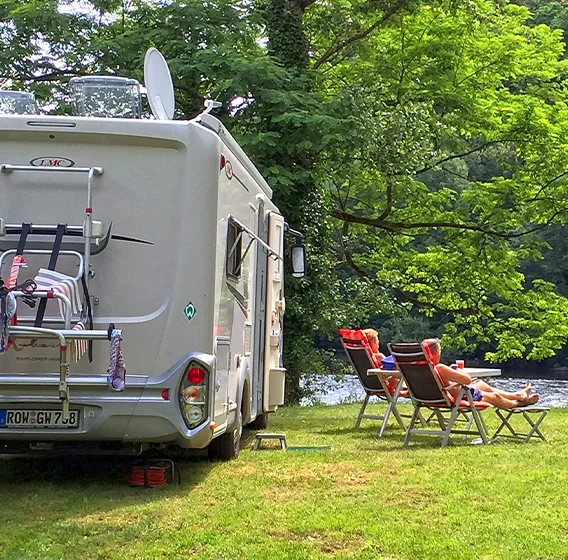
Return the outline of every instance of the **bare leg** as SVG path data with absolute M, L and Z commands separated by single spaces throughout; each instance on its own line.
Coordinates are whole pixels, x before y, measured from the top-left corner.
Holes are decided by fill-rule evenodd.
M 511 409 L 521 405 L 519 401 L 512 399 L 508 399 L 501 395 L 497 393 L 493 392 L 483 392 L 482 401 L 489 403 L 497 408 L 504 409 Z
M 481 380 L 476 380 L 469 385 L 480 390 L 484 393 L 492 393 L 497 394 L 509 400 L 517 400 L 522 401 L 526 400 L 529 396 L 531 389 L 532 388 L 530 384 L 524 388 L 514 393 L 509 392 L 500 390 L 493 387 L 489 385 L 485 382 Z
M 501 409 L 509 409 L 521 406 L 534 405 L 539 399 L 539 395 L 537 394 L 530 395 L 526 400 L 509 399 L 496 392 L 490 392 L 486 393 L 484 391 L 481 400 Z

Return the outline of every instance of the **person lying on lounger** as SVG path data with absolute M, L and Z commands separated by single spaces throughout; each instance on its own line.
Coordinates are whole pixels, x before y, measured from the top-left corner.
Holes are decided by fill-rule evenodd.
M 465 385 L 471 393 L 473 401 L 484 401 L 498 408 L 505 409 L 509 409 L 521 406 L 526 406 L 535 404 L 540 399 L 538 394 L 531 394 L 532 389 L 530 384 L 514 393 L 499 390 L 480 380 L 472 380 L 471 376 L 464 372 L 458 369 L 454 369 L 440 362 L 441 352 L 441 347 L 438 339 L 427 339 L 422 342 L 423 347 L 427 350 L 436 370 L 440 377 L 444 386 L 448 386 L 454 383 Z M 459 386 L 448 391 L 456 398 L 459 392 Z
M 379 349 L 379 341 L 378 332 L 371 328 L 369 328 L 362 331 L 365 335 L 370 346 L 372 358 L 376 367 L 381 368 L 382 366 L 382 360 L 386 357 Z M 390 375 L 387 379 L 387 383 L 391 393 L 394 393 L 401 379 Z
M 381 363 L 385 356 L 379 349 L 379 341 L 378 332 L 371 328 L 369 328 L 362 331 L 365 335 L 369 344 L 372 353 L 372 357 L 374 362 L 377 367 L 381 367 Z

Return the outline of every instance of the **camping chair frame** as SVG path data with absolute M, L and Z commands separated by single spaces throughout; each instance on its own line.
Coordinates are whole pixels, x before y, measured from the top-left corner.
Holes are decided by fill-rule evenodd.
M 354 331 L 342 329 L 339 332 L 342 345 L 365 390 L 366 395 L 355 423 L 355 429 L 359 428 L 363 419 L 377 420 L 382 421 L 378 437 L 382 437 L 391 415 L 395 417 L 398 424 L 403 430 L 407 429 L 403 418 L 410 418 L 410 415 L 402 414 L 397 407 L 398 396 L 408 396 L 401 380 L 392 394 L 388 384 L 388 377 L 392 375 L 399 376 L 396 371 L 381 370 L 375 366 L 371 354 L 369 345 L 362 331 Z M 371 396 L 376 396 L 388 403 L 384 415 L 377 415 L 365 414 L 365 410 L 369 402 Z
M 479 411 L 489 407 L 488 403 L 473 402 L 471 393 L 466 386 L 455 384 L 444 387 L 430 360 L 421 344 L 417 343 L 402 343 L 398 344 L 389 344 L 389 349 L 408 388 L 410 397 L 414 406 L 414 411 L 402 445 L 407 446 L 413 434 L 443 436 L 441 447 L 447 446 L 451 434 L 462 434 L 466 437 L 470 435 L 478 435 L 484 444 L 489 443 L 487 427 Z M 429 409 L 438 421 L 440 430 L 432 429 L 431 422 L 421 428 L 415 428 L 416 423 L 420 416 L 421 408 Z M 458 396 L 454 399 L 447 391 L 454 388 L 459 388 Z M 466 423 L 465 429 L 456 429 L 455 425 L 459 420 Z M 477 430 L 471 430 L 474 422 Z
M 355 425 L 355 429 L 359 428 L 363 419 L 373 419 L 381 421 L 381 426 L 379 432 L 379 437 L 382 437 L 388 422 L 392 413 L 396 420 L 402 430 L 407 430 L 403 418 L 410 418 L 410 416 L 400 413 L 395 405 L 403 387 L 403 382 L 399 383 L 395 393 L 391 395 L 385 382 L 382 381 L 382 374 L 378 376 L 384 388 L 384 393 L 370 392 L 365 388 L 366 394 L 360 410 Z M 386 409 L 384 415 L 377 415 L 363 414 L 371 396 L 376 396 L 383 400 L 386 400 L 388 404 Z M 368 374 L 369 376 L 375 374 Z
M 546 407 L 532 406 L 526 407 L 517 407 L 513 409 L 504 410 L 500 409 L 495 409 L 496 414 L 500 420 L 500 424 L 491 439 L 499 437 L 509 438 L 518 440 L 522 440 L 522 443 L 527 443 L 531 438 L 536 436 L 543 441 L 547 440 L 540 430 L 539 426 L 546 416 L 550 409 Z M 521 415 L 529 425 L 530 429 L 526 433 L 518 432 L 513 426 L 511 422 L 514 415 Z M 530 416 L 532 414 L 538 415 L 535 422 Z M 503 433 L 506 428 L 510 433 L 509 434 Z

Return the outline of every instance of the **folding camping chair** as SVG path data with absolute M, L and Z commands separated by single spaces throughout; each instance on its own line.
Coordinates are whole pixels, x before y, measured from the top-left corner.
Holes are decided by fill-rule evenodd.
M 443 436 L 441 447 L 446 447 L 451 434 L 476 435 L 480 436 L 484 444 L 490 443 L 487 434 L 487 429 L 479 411 L 490 407 L 489 403 L 473 401 L 471 393 L 465 386 L 457 384 L 444 387 L 427 353 L 420 343 L 400 343 L 387 345 L 405 382 L 414 406 L 414 411 L 404 439 L 404 446 L 408 445 L 412 434 L 434 435 Z M 436 430 L 429 424 L 420 428 L 414 428 L 419 417 L 422 407 L 432 411 L 434 416 L 438 421 L 440 430 Z M 465 429 L 456 429 L 455 425 L 458 420 L 466 423 Z M 454 398 L 448 391 L 453 388 L 459 388 L 458 397 Z M 473 422 L 477 429 L 472 431 Z
M 406 426 L 402 418 L 410 418 L 409 415 L 401 414 L 397 408 L 397 401 L 400 396 L 404 397 L 408 396 L 408 392 L 400 381 L 394 388 L 388 377 L 398 373 L 385 370 L 384 374 L 380 373 L 368 375 L 368 370 L 378 370 L 373 360 L 368 341 L 364 333 L 359 330 L 340 329 L 339 333 L 342 345 L 346 352 L 348 357 L 354 368 L 365 391 L 366 395 L 354 426 L 359 429 L 362 419 L 372 419 L 382 421 L 379 436 L 383 435 L 385 428 L 392 413 L 400 427 L 406 431 Z M 384 415 L 373 415 L 365 414 L 365 410 L 371 396 L 376 396 L 388 403 L 387 408 Z

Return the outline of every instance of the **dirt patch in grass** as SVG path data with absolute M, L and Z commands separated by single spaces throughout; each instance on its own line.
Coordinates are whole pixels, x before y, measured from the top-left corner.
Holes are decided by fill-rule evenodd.
M 378 471 L 370 471 L 357 468 L 352 461 L 319 465 L 315 464 L 310 467 L 295 468 L 291 470 L 287 470 L 276 473 L 268 473 L 272 478 L 277 480 L 277 484 L 269 487 L 263 492 L 265 500 L 277 503 L 291 503 L 301 501 L 306 493 L 315 487 L 334 488 L 336 492 L 344 489 L 349 495 L 358 490 L 365 490 L 376 480 L 380 479 L 383 475 Z
M 280 481 L 288 481 L 297 482 L 301 480 L 305 481 L 327 479 L 340 485 L 355 486 L 363 484 L 367 484 L 371 481 L 381 478 L 383 475 L 379 470 L 375 471 L 362 470 L 353 461 L 346 461 L 344 462 L 314 464 L 308 467 L 299 467 L 295 466 L 287 470 L 276 473 L 264 473 L 265 476 L 273 476 Z
M 339 486 L 354 487 L 367 487 L 369 483 L 375 480 L 380 477 L 380 474 L 372 472 L 364 471 L 350 471 L 346 473 L 340 478 L 337 478 L 337 483 Z
M 240 465 L 233 467 L 228 474 L 232 477 L 236 476 L 240 477 L 260 475 L 264 474 L 262 470 L 256 466 L 250 465 L 240 464 Z
M 334 554 L 338 552 L 354 552 L 360 550 L 364 543 L 363 535 L 352 535 L 341 538 L 339 535 L 329 535 L 331 534 L 315 531 L 293 531 L 272 531 L 267 534 L 271 537 L 280 540 L 284 540 L 290 543 L 295 543 L 312 544 L 323 552 L 330 554 Z
M 122 513 L 113 509 L 113 511 L 105 512 L 104 514 L 99 512 L 69 519 L 63 522 L 61 526 L 90 527 L 101 525 L 107 525 L 111 523 L 118 525 L 131 525 L 139 523 L 144 516 L 141 514 L 136 514 Z
M 279 503 L 281 504 L 286 503 L 291 503 L 299 501 L 302 499 L 301 496 L 298 496 L 298 490 L 290 487 L 285 487 L 275 486 L 269 488 L 264 491 L 264 500 L 268 502 Z
M 414 510 L 423 510 L 432 504 L 434 497 L 425 491 L 420 489 L 407 486 L 402 489 L 394 490 L 392 494 L 386 494 L 381 497 L 384 504 L 395 508 L 399 507 L 410 508 Z

